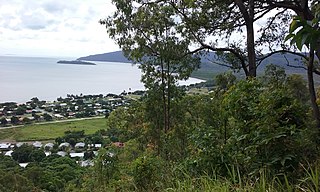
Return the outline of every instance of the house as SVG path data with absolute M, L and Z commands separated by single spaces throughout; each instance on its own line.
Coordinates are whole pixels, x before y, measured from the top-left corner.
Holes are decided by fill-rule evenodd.
M 95 163 L 91 160 L 86 160 L 84 161 L 80 161 L 79 163 L 81 167 L 86 167 L 95 165 L 93 164 Z
M 45 143 L 44 149 L 47 151 L 51 150 L 52 148 L 53 150 L 54 144 L 52 143 L 47 143 L 46 145 Z
M 76 150 L 77 149 L 84 149 L 85 147 L 85 143 L 81 142 L 77 143 L 75 145 Z
M 0 143 L 0 151 L 9 151 L 11 146 L 11 144 L 9 143 Z
M 59 146 L 59 149 L 63 149 L 64 150 L 70 147 L 70 144 L 66 142 L 63 142 L 65 143 L 61 143 Z
M 97 148 L 101 148 L 102 146 L 102 144 L 94 144 L 94 147 Z
M 19 166 L 23 168 L 27 168 L 25 167 L 30 163 L 19 163 Z
M 83 158 L 84 157 L 84 153 L 83 152 L 81 153 L 71 152 L 70 155 L 71 158 L 78 157 Z
M 102 147 L 102 144 L 88 144 L 89 149 L 90 148 L 93 148 L 98 149 Z
M 33 143 L 33 147 L 37 148 L 41 148 L 43 146 L 41 142 L 37 141 Z
M 5 154 L 5 156 L 10 156 L 11 158 L 13 151 L 14 150 L 9 150 L 11 151 L 7 151 Z
M 18 147 L 18 148 L 22 146 L 24 143 L 20 142 L 18 143 L 16 143 L 16 147 Z
M 54 114 L 54 117 L 60 119 L 64 118 L 65 117 L 60 114 Z
M 62 151 L 58 151 L 57 154 L 58 155 L 63 157 L 68 155 L 67 152 Z

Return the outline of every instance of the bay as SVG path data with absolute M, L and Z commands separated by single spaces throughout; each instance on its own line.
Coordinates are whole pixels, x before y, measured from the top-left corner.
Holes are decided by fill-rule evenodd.
M 72 58 L 54 58 L 24 57 L 0 56 L 0 102 L 9 102 L 9 101 L 21 103 L 28 101 L 33 97 L 37 97 L 41 100 L 51 101 L 55 100 L 59 97 L 64 97 L 68 94 L 80 95 L 81 94 L 87 95 L 100 94 L 104 95 L 110 93 L 119 94 L 124 91 L 144 90 L 144 85 L 140 82 L 141 76 L 141 72 L 136 65 L 132 65 L 127 63 L 95 62 L 98 65 L 85 65 L 63 64 L 57 64 L 57 60 L 72 60 Z M 185 82 L 179 82 L 180 85 L 186 85 L 200 82 L 203 80 L 191 78 Z

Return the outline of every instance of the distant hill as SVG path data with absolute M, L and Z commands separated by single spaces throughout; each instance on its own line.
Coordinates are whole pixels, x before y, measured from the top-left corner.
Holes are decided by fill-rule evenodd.
M 272 63 L 280 66 L 284 67 L 288 75 L 289 74 L 295 73 L 302 74 L 306 74 L 305 70 L 298 68 L 289 67 L 287 64 L 287 60 L 292 65 L 298 66 L 298 65 L 302 66 L 303 64 L 301 58 L 295 55 L 291 54 L 283 54 L 279 53 L 273 55 L 261 63 L 257 70 L 258 74 L 262 73 L 267 65 Z M 192 76 L 204 79 L 210 79 L 217 74 L 218 74 L 226 71 L 230 69 L 227 67 L 215 64 L 211 61 L 216 61 L 216 55 L 212 51 L 201 57 L 201 68 L 194 72 Z M 114 52 L 107 53 L 85 56 L 87 57 L 81 57 L 77 60 L 92 61 L 112 62 L 129 63 L 133 63 L 124 56 L 122 51 L 116 51 Z
M 91 55 L 83 57 L 78 58 L 77 60 L 94 61 L 111 62 L 131 63 L 133 63 L 127 59 L 122 52 L 123 51 L 114 51 L 116 52 L 112 52 L 100 54 Z

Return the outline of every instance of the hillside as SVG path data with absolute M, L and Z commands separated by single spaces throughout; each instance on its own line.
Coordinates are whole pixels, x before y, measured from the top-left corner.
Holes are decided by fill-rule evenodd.
M 303 64 L 300 57 L 290 54 L 283 54 L 279 53 L 273 55 L 269 58 L 262 62 L 260 66 L 258 66 L 258 74 L 262 73 L 267 65 L 272 63 L 280 66 L 284 67 L 288 74 L 296 73 L 305 75 L 305 71 L 303 69 L 290 67 L 286 64 L 288 60 L 291 65 L 298 66 L 302 66 Z M 216 61 L 216 55 L 212 51 L 201 57 L 201 67 L 191 75 L 195 77 L 203 79 L 210 79 L 217 74 L 221 73 L 230 69 L 227 67 L 215 64 L 211 61 Z M 78 58 L 78 60 L 93 61 L 115 62 L 126 63 L 132 63 L 123 55 L 122 51 L 116 51 L 114 52 L 106 53 L 86 56 Z
M 114 51 L 116 52 L 112 52 L 100 54 L 91 55 L 83 57 L 78 58 L 77 60 L 94 61 L 111 62 L 132 63 L 123 55 L 122 51 Z

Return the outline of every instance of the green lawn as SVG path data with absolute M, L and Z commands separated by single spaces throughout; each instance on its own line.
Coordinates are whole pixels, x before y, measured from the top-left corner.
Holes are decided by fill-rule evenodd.
M 58 137 L 63 136 L 65 131 L 79 131 L 84 130 L 86 134 L 92 134 L 101 129 L 106 129 L 106 118 L 98 118 L 100 119 L 83 120 L 68 122 L 61 122 L 39 125 L 34 125 L 32 124 L 17 128 L 4 129 L 0 130 L 0 140 L 11 140 L 22 141 L 43 140 L 49 140 L 54 139 Z

